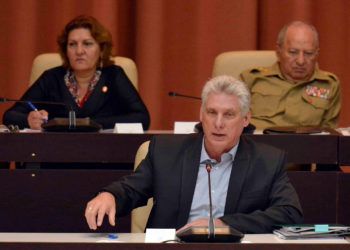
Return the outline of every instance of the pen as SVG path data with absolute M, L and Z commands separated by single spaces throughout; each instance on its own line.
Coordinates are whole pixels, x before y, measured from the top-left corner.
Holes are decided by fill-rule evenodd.
M 27 102 L 28 106 L 34 111 L 38 111 L 38 109 L 36 107 L 32 102 L 28 101 Z M 47 118 L 44 118 L 42 119 L 45 124 L 47 122 Z
M 30 108 L 34 111 L 38 111 L 38 109 L 34 106 L 32 102 L 28 101 L 27 103 Z
M 118 235 L 113 233 L 109 233 L 111 234 L 108 234 L 108 239 L 113 239 L 111 240 L 116 239 L 118 238 Z

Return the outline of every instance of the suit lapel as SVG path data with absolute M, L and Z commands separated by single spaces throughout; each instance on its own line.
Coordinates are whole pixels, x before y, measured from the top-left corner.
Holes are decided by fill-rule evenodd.
M 180 198 L 179 211 L 177 223 L 177 228 L 178 228 L 186 224 L 188 219 L 191 207 L 193 197 L 197 178 L 198 174 L 201 151 L 203 136 L 196 136 L 195 139 L 184 153 L 182 165 L 181 189 Z
M 249 147 L 247 147 L 247 143 L 241 136 L 241 138 L 235 158 L 232 167 L 231 175 L 230 177 L 227 195 L 225 209 L 225 214 L 229 214 L 235 212 L 237 208 L 238 202 L 244 182 L 246 178 L 246 175 L 250 166 L 249 151 L 248 153 Z

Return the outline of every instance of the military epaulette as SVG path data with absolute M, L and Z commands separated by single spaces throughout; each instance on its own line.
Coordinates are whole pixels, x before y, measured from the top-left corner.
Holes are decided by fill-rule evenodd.
M 338 81 L 338 79 L 336 75 L 330 72 L 325 71 L 324 73 L 333 80 L 336 81 Z
M 254 74 L 255 73 L 266 73 L 264 72 L 268 71 L 268 69 L 264 67 L 255 67 L 251 69 L 250 70 L 249 72 Z
M 315 79 L 328 81 L 333 82 L 337 82 L 339 81 L 337 76 L 336 75 L 332 73 L 327 71 L 321 70 L 317 69 L 319 70 L 316 70 Z

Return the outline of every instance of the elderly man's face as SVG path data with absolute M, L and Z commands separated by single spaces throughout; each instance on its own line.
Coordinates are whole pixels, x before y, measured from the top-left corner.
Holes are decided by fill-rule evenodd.
M 288 28 L 285 37 L 284 44 L 280 46 L 277 46 L 277 56 L 279 60 L 280 67 L 282 74 L 286 77 L 288 81 L 295 83 L 303 81 L 310 79 L 314 72 L 318 57 L 318 47 L 316 43 L 314 34 L 310 28 L 306 26 L 292 26 Z
M 250 113 L 243 117 L 240 110 L 238 99 L 236 96 L 223 93 L 210 93 L 207 98 L 205 106 L 201 108 L 200 115 L 200 121 L 202 122 L 204 133 L 204 141 L 206 150 L 211 158 L 219 160 L 221 155 L 229 150 L 238 143 L 239 139 L 244 127 L 246 127 L 249 123 Z

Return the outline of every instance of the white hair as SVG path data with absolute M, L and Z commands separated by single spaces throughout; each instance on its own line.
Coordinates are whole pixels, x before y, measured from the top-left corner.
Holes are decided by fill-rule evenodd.
M 244 82 L 238 80 L 231 76 L 226 75 L 222 75 L 209 79 L 211 80 L 207 81 L 202 91 L 202 108 L 204 108 L 209 94 L 212 93 L 224 93 L 228 95 L 235 95 L 238 99 L 240 110 L 243 117 L 249 112 L 250 108 L 250 101 L 251 99 L 250 92 Z

